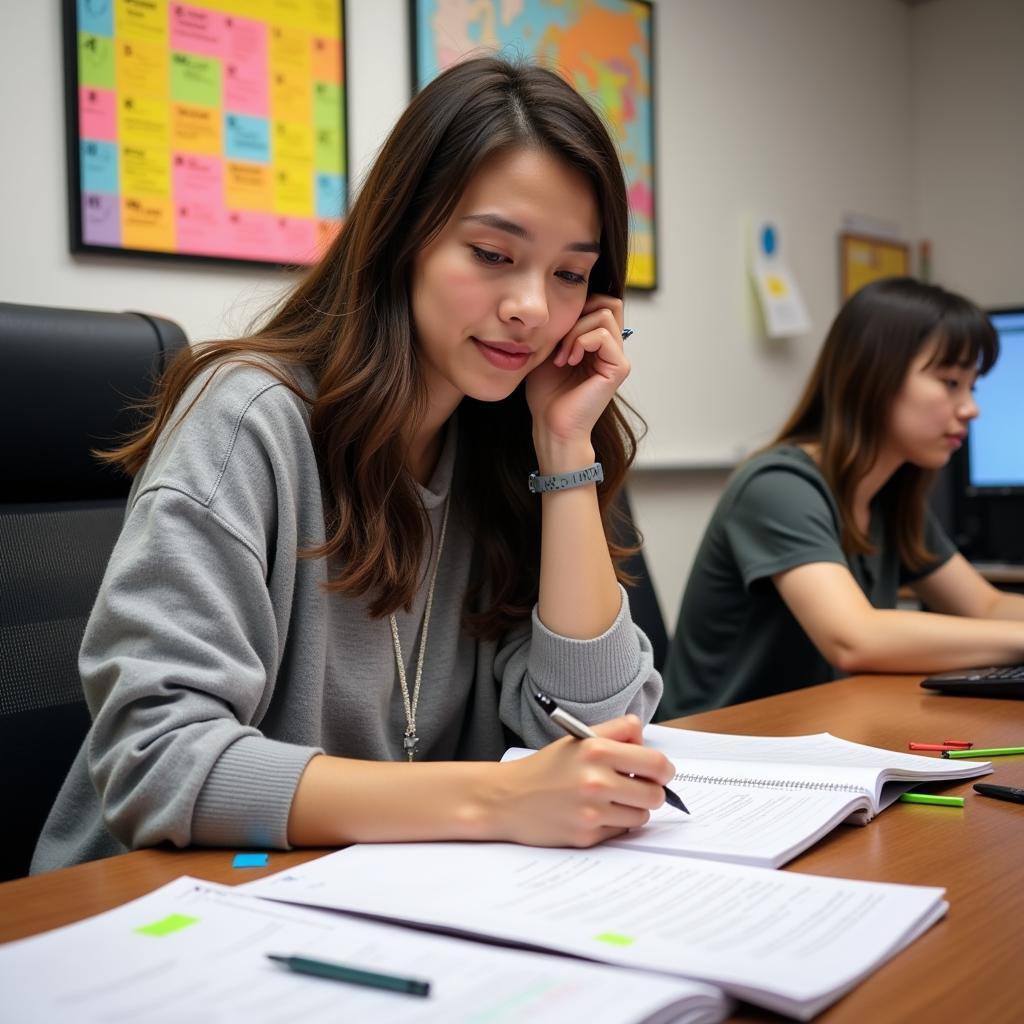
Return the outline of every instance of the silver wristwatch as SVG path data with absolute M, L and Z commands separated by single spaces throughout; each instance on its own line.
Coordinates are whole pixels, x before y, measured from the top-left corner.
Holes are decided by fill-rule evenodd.
M 604 479 L 603 468 L 600 462 L 596 462 L 579 470 L 548 475 L 542 475 L 537 471 L 532 472 L 528 479 L 528 488 L 533 494 L 553 492 L 586 485 L 592 483 L 601 483 Z

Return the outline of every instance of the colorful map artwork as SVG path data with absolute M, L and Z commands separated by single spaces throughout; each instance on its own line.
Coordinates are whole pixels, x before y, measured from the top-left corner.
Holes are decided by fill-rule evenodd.
M 610 128 L 622 155 L 629 196 L 631 238 L 627 284 L 641 289 L 656 287 L 652 89 L 652 9 L 647 0 L 413 0 L 415 15 L 416 82 L 419 88 L 460 59 L 493 49 L 511 57 L 533 57 L 558 71 L 599 110 Z
M 286 264 L 311 264 L 338 231 L 347 202 L 345 96 L 341 0 L 208 0 L 190 5 L 167 0 L 75 0 L 77 71 L 69 69 L 77 106 L 78 174 L 78 248 L 104 248 Z

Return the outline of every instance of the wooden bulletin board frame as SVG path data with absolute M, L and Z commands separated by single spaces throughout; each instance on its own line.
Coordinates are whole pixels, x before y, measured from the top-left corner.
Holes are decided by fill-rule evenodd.
M 521 0 L 515 5 L 498 0 L 480 0 L 474 5 L 445 5 L 436 0 L 410 0 L 413 94 L 462 57 L 497 51 L 502 57 L 535 59 L 559 72 L 601 112 L 622 155 L 629 203 L 630 239 L 626 286 L 632 289 L 651 291 L 658 287 L 655 73 L 655 5 L 649 0 L 577 0 L 573 3 L 553 4 L 543 0 Z
M 313 264 L 340 228 L 348 203 L 348 152 L 344 0 L 152 0 L 63 0 L 64 65 L 70 248 L 72 252 L 243 265 L 303 266 Z
M 903 276 L 910 273 L 910 248 L 908 244 L 898 240 L 855 233 L 844 232 L 839 235 L 840 265 L 840 301 L 844 302 L 864 285 L 884 277 Z

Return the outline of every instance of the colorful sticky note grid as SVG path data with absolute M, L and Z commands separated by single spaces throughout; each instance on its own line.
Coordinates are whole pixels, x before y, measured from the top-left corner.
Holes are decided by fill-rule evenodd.
M 267 866 L 269 853 L 262 852 L 260 853 L 237 853 L 234 857 L 232 865 L 235 868 L 262 867 Z
M 311 263 L 339 230 L 347 200 L 344 58 L 340 2 L 326 0 L 75 0 L 77 43 L 77 86 L 80 240 L 86 245 L 282 263 Z

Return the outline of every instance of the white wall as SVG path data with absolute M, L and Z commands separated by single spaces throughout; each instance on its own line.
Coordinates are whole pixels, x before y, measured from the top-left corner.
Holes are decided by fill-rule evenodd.
M 68 252 L 61 19 L 58 0 L 0 0 L 0 34 L 5 57 L 0 63 L 0 95 L 4 96 L 2 138 L 30 156 L 24 160 L 7 151 L 0 163 L 0 195 L 4 204 L 0 232 L 0 300 L 99 309 L 136 309 L 177 319 L 193 342 L 238 333 L 288 284 L 281 271 L 87 255 L 73 256 Z M 351 95 L 349 134 L 351 166 L 361 173 L 409 98 L 407 3 L 403 0 L 347 0 L 348 70 Z
M 658 3 L 657 74 L 660 271 L 663 287 L 651 296 L 635 295 L 628 302 L 628 319 L 639 331 L 631 343 L 634 371 L 626 387 L 649 422 L 651 432 L 641 459 L 658 463 L 725 460 L 768 440 L 794 401 L 838 305 L 837 235 L 845 214 L 870 215 L 911 231 L 910 10 L 893 0 L 680 0 Z M 631 488 L 639 522 L 646 536 L 650 568 L 670 630 L 697 545 L 726 475 L 722 471 L 636 473 Z M 747 218 L 762 212 L 776 217 L 783 228 L 786 254 L 809 308 L 814 329 L 803 337 L 767 344 L 754 305 L 745 259 Z
M 843 214 L 856 213 L 892 220 L 910 236 L 915 227 L 935 240 L 938 276 L 986 302 L 1022 300 L 1021 230 L 1004 231 L 1009 210 L 1019 216 L 1021 180 L 1020 82 L 1021 4 L 1014 0 L 938 0 L 912 10 L 894 0 L 661 0 L 657 4 L 657 116 L 660 290 L 628 297 L 635 371 L 627 387 L 652 426 L 647 456 L 728 455 L 736 444 L 756 444 L 772 430 L 795 395 L 837 304 L 836 234 Z M 279 272 L 68 255 L 59 5 L 51 0 L 2 0 L 0 14 L 3 137 L 33 156 L 0 160 L 0 300 L 155 312 L 179 320 L 194 341 L 238 332 L 285 285 Z M 362 173 L 409 95 L 407 0 L 347 0 L 351 160 Z M 648 537 L 649 560 L 670 627 L 701 531 L 723 481 L 721 472 L 639 472 L 631 485 L 638 518 Z M 766 345 L 761 339 L 743 263 L 745 217 L 762 210 L 781 218 L 790 260 L 809 305 L 815 331 L 784 344 Z M 975 180 L 966 215 L 960 212 L 963 180 Z M 985 157 L 997 151 L 1009 168 Z
M 1024 4 L 1019 0 L 940 0 L 912 11 L 915 216 L 916 236 L 932 240 L 934 278 L 985 306 L 1024 305 Z

